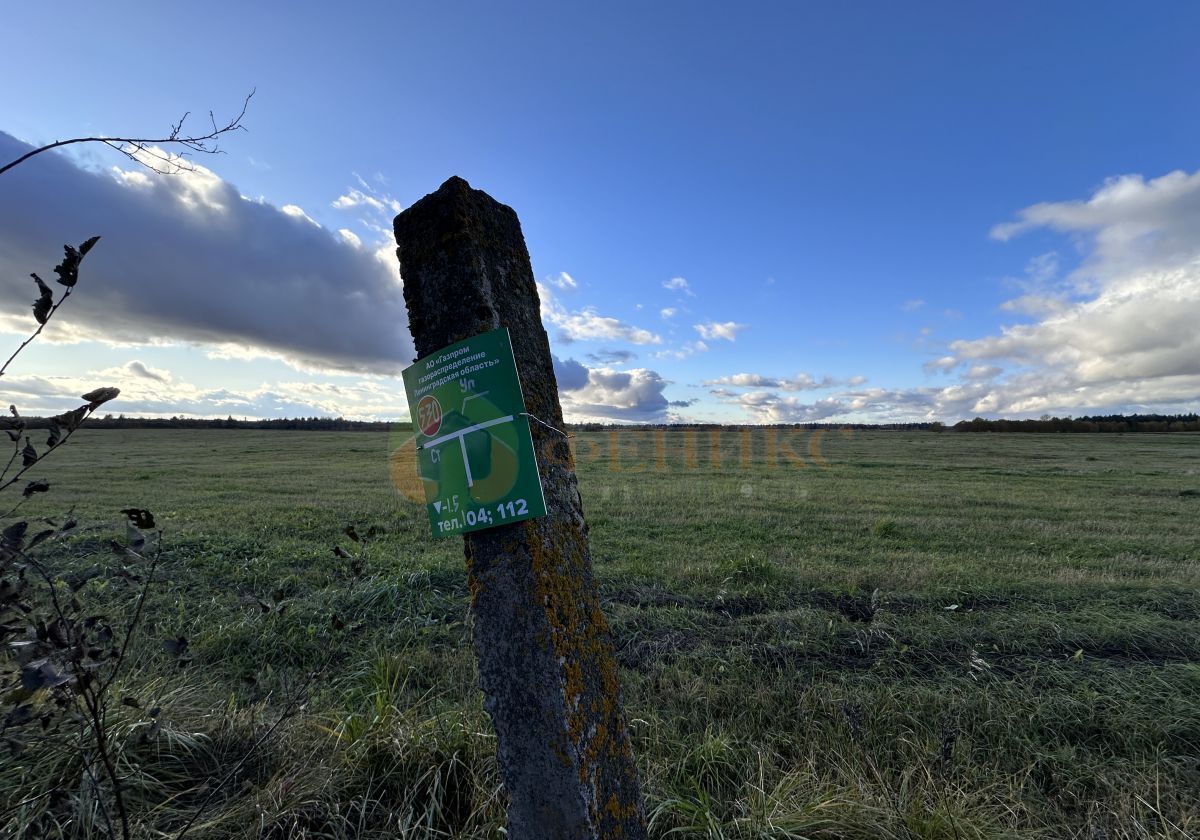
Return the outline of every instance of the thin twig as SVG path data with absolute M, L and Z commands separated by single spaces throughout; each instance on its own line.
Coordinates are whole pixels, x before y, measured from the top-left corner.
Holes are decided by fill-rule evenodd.
M 28 501 L 31 497 L 27 495 L 23 495 L 20 501 L 19 501 L 9 510 L 0 516 L 0 520 L 9 519 L 24 503 Z
M 92 719 L 93 737 L 103 765 L 112 787 L 113 795 L 121 824 L 123 840 L 130 840 L 130 831 L 129 820 L 124 799 L 124 792 L 115 765 L 108 748 L 108 737 L 104 712 L 101 706 L 101 698 L 93 694 L 93 690 L 84 686 L 80 694 Z
M 125 637 L 112 670 L 99 689 L 101 694 L 105 693 L 115 680 L 124 661 L 127 650 L 135 630 L 140 622 L 144 604 L 162 555 L 161 542 L 162 530 L 158 534 L 158 541 L 156 545 L 156 550 L 137 601 L 134 614 L 127 625 Z
M 93 788 L 110 837 L 116 836 L 110 815 L 104 799 L 103 791 L 92 769 L 90 760 L 84 760 L 84 769 L 92 783 Z M 83 726 L 81 715 L 80 734 L 80 739 L 82 743 L 84 737 L 82 732 Z M 81 743 L 80 749 L 82 753 L 84 748 Z
M 21 343 L 0 368 L 0 377 L 2 377 L 11 363 L 24 348 L 40 335 L 45 326 L 58 309 L 67 299 L 71 294 L 73 287 L 68 287 L 64 293 L 48 312 L 44 321 L 40 323 L 38 327 L 31 336 Z
M 56 616 L 64 628 L 71 626 L 57 596 L 56 581 L 43 566 L 24 551 L 16 550 L 15 554 L 36 571 L 47 585 Z
M 0 471 L 0 480 L 3 480 L 4 475 L 6 475 L 13 462 L 14 462 L 21 449 L 20 444 L 20 433 L 14 443 L 14 450 L 12 455 L 2 471 Z

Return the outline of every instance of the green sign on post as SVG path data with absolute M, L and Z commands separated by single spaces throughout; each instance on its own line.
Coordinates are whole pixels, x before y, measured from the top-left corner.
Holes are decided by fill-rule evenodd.
M 434 537 L 460 534 L 545 515 L 546 510 L 519 379 L 507 328 L 501 328 L 455 343 L 417 361 L 402 373 L 414 427 L 418 470 L 425 492 L 427 509 Z

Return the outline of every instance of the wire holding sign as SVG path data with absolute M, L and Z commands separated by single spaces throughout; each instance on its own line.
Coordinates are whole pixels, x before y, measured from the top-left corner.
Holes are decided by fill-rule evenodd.
M 424 357 L 403 372 L 416 441 L 417 464 L 433 534 L 437 537 L 472 531 L 544 515 L 545 506 L 518 374 L 507 329 L 502 328 L 450 345 Z

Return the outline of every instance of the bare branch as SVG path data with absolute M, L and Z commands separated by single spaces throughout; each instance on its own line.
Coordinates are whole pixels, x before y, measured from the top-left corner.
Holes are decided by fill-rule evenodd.
M 0 175 L 40 153 L 65 146 L 82 143 L 101 143 L 117 150 L 138 164 L 161 174 L 169 174 L 190 169 L 185 160 L 187 151 L 211 154 L 221 153 L 218 143 L 220 137 L 228 133 L 246 129 L 242 123 L 250 102 L 256 91 L 252 90 L 245 98 L 239 113 L 223 125 L 218 125 L 210 110 L 211 129 L 204 134 L 182 135 L 184 123 L 191 112 L 187 112 L 173 125 L 167 137 L 153 138 L 106 137 L 101 136 L 83 137 L 57 141 L 35 149 L 0 167 Z M 178 156 L 157 156 L 175 168 L 164 170 L 145 162 L 137 155 L 149 151 L 149 147 L 166 144 L 175 144 L 183 147 L 186 151 Z

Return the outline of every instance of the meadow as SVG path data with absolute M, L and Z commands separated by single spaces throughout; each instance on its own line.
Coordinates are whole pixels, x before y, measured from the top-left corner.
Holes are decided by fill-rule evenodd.
M 762 838 L 1190 838 L 1200 829 L 1200 435 L 1029 435 L 728 429 L 721 432 L 585 432 L 574 440 L 594 565 L 613 633 L 653 837 Z M 148 507 L 164 532 L 164 550 L 132 661 L 116 692 L 162 708 L 159 725 L 131 706 L 115 705 L 112 723 L 140 837 L 173 837 L 204 804 L 188 838 L 497 837 L 505 814 L 491 732 L 476 685 L 460 538 L 433 540 L 422 507 L 395 489 L 388 461 L 399 437 L 382 433 L 85 429 L 34 474 L 53 486 L 21 508 L 25 516 L 57 516 L 70 507 L 87 528 L 47 557 L 58 570 L 77 571 L 116 564 L 107 542 L 122 531 L 120 508 Z M 80 837 L 97 817 L 78 755 L 48 748 L 0 757 L 0 836 Z M 136 590 L 101 575 L 80 594 L 113 611 L 128 609 Z M 332 551 L 349 525 L 378 528 L 357 569 Z M 162 641 L 183 636 L 193 659 L 183 668 L 164 653 Z M 29 798 L 65 781 L 72 797 Z

